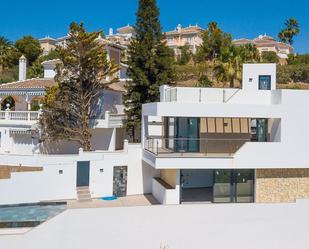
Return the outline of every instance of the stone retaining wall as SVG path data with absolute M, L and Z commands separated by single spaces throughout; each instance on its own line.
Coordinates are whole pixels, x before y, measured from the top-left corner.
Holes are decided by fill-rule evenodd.
M 309 198 L 309 169 L 256 169 L 256 188 L 255 199 L 257 203 L 268 203 L 291 202 L 295 202 L 296 199 Z

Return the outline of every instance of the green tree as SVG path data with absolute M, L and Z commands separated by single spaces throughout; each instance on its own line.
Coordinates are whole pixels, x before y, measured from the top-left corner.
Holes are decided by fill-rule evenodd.
M 242 68 L 243 60 L 241 56 L 241 48 L 233 46 L 230 46 L 229 48 L 225 50 L 221 57 L 221 60 L 215 65 L 214 70 L 216 78 L 220 81 L 229 83 L 229 87 L 233 88 L 235 86 L 235 82 L 236 80 L 241 81 L 242 73 Z
M 179 47 L 180 53 L 179 57 L 177 59 L 177 63 L 180 65 L 185 65 L 189 63 L 192 57 L 192 52 L 191 54 L 190 48 L 188 44 L 187 44 L 183 46 L 181 46 Z
M 291 18 L 285 21 L 285 24 L 284 22 L 285 27 L 279 32 L 278 37 L 281 42 L 287 43 L 291 45 L 293 44 L 293 40 L 294 36 L 299 34 L 300 31 L 299 24 L 298 20 L 292 17 Z
M 232 38 L 231 35 L 221 30 L 215 22 L 212 22 L 208 24 L 208 28 L 203 32 L 202 37 L 203 42 L 201 46 L 197 49 L 197 52 L 195 56 L 195 61 L 199 63 L 206 60 L 207 61 L 213 61 L 221 56 L 224 50 L 231 46 L 232 42 Z
M 271 51 L 263 51 L 261 57 L 262 62 L 267 63 L 278 63 L 279 61 L 279 59 L 276 53 L 277 52 Z
M 239 47 L 240 53 L 241 58 L 243 63 L 257 63 L 261 61 L 260 55 L 258 50 L 254 44 L 246 44 Z
M 132 81 L 128 81 L 125 85 L 127 92 L 124 97 L 124 101 L 128 118 L 126 125 L 127 129 L 132 132 L 133 140 L 137 142 L 138 138 L 136 132 L 141 122 L 141 114 L 142 104 L 145 103 L 158 101 L 159 97 L 159 87 L 164 84 L 171 84 L 174 80 L 174 71 L 172 65 L 174 60 L 172 50 L 166 46 L 159 19 L 159 10 L 156 4 L 156 0 L 139 0 L 136 24 L 135 26 L 136 36 L 129 46 L 128 59 L 128 74 Z
M 27 73 L 27 77 L 30 78 L 32 78 L 43 77 L 44 73 L 44 68 L 42 64 L 42 62 L 50 60 L 59 59 L 59 54 L 57 50 L 51 50 L 47 55 L 41 56 L 35 61 L 29 69 Z
M 301 54 L 293 55 L 295 54 L 290 54 L 288 57 L 287 61 L 289 65 L 304 65 L 309 64 L 309 54 Z
M 42 53 L 42 49 L 41 49 L 39 41 L 31 36 L 24 36 L 24 37 L 20 39 L 15 42 L 15 46 L 18 52 L 19 52 L 18 57 L 18 59 L 21 55 L 22 54 L 26 57 L 30 66 L 32 65 Z
M 9 57 L 10 51 L 12 48 L 12 43 L 6 38 L 2 36 L 0 36 L 0 72 L 2 72 L 4 68 L 8 66 L 10 61 Z
M 79 142 L 82 147 L 85 151 L 91 150 L 91 123 L 90 117 L 95 114 L 91 112 L 96 108 L 92 108 L 97 102 L 101 91 L 105 86 L 107 76 L 111 76 L 115 74 L 117 67 L 107 60 L 107 55 L 105 47 L 96 40 L 101 32 L 86 32 L 82 24 L 71 23 L 70 28 L 70 37 L 65 48 L 57 48 L 61 62 L 57 67 L 55 80 L 58 84 L 58 88 L 53 88 L 49 90 L 44 101 L 44 109 L 41 121 L 42 130 L 42 140 L 66 140 Z

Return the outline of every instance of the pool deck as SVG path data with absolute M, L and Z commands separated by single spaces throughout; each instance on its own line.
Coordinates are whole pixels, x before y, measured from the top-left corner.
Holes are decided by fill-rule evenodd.
M 87 202 L 83 202 L 75 200 L 67 200 L 67 208 L 69 209 L 90 208 L 98 208 L 119 207 L 127 207 L 142 206 L 146 206 L 155 205 L 159 204 L 155 198 L 151 195 L 147 195 L 135 195 L 123 197 L 121 197 L 115 200 L 111 200 L 109 201 L 97 199 L 92 199 L 92 201 Z
M 108 248 L 109 249 L 209 249 L 304 249 L 308 248 L 309 242 L 308 230 L 309 224 L 309 201 L 304 201 L 295 203 L 269 204 L 224 204 L 172 205 L 168 206 L 160 205 L 132 207 L 69 209 L 23 235 L 14 235 L 0 236 L 0 247 L 4 249 L 83 249 L 87 248 L 96 249 Z
M 9 235 L 20 234 L 24 234 L 34 228 L 30 227 L 31 228 L 27 227 L 26 227 L 24 228 L 4 228 L 0 229 L 0 236 L 3 235 Z

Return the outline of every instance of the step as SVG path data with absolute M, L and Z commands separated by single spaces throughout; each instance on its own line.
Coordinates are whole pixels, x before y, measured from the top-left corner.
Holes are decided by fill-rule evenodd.
M 93 200 L 91 199 L 79 199 L 76 201 L 81 202 L 91 202 Z
M 82 194 L 89 193 L 90 194 L 89 188 L 88 190 L 84 189 L 82 190 L 77 190 L 77 194 Z
M 76 188 L 77 196 L 77 200 L 80 202 L 88 202 L 92 201 L 90 191 L 88 186 L 83 186 L 85 187 L 78 187 Z
M 84 189 L 89 190 L 89 186 L 83 186 L 79 187 L 76 187 L 76 190 L 86 190 Z
M 89 196 L 91 197 L 90 193 L 78 193 L 77 195 L 78 197 Z

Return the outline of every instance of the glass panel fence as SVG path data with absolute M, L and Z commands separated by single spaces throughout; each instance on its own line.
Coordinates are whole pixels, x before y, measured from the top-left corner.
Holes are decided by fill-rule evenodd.
M 188 155 L 189 153 L 194 154 L 203 154 L 207 156 L 231 156 L 237 152 L 247 141 L 250 141 L 250 139 L 219 139 L 197 138 L 146 138 L 145 143 L 145 149 L 157 155 L 164 154 L 169 154 Z

